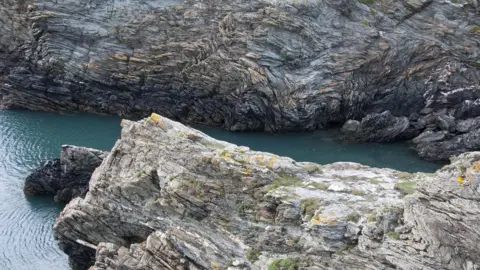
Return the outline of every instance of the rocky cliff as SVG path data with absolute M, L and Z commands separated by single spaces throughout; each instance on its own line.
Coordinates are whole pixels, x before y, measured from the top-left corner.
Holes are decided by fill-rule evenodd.
M 478 132 L 480 111 L 479 64 L 480 19 L 477 0 L 261 0 L 202 0 L 198 1 L 116 0 L 73 1 L 69 0 L 0 0 L 0 103 L 2 107 L 55 111 L 81 111 L 136 116 L 156 111 L 172 119 L 221 126 L 233 130 L 308 130 L 322 128 L 352 120 L 367 124 L 384 112 L 400 119 L 379 122 L 381 131 L 392 130 L 392 134 L 361 133 L 353 137 L 362 141 L 382 139 L 388 140 L 411 139 L 423 132 L 434 133 L 435 143 L 418 142 L 420 155 L 430 159 L 446 159 L 449 155 L 480 148 L 479 143 L 471 143 Z
M 301 162 L 216 140 L 196 130 L 155 114 L 139 122 L 123 121 L 122 137 L 93 174 L 88 193 L 84 199 L 76 198 L 67 205 L 55 224 L 55 235 L 62 249 L 68 254 L 75 269 L 159 269 L 398 269 L 478 269 L 480 265 L 480 198 L 479 194 L 480 152 L 467 153 L 453 159 L 451 164 L 433 174 L 418 173 L 412 174 L 386 169 L 371 168 L 354 163 L 337 163 L 326 165 Z
M 67 202 L 76 197 L 84 197 L 88 190 L 88 186 L 92 173 L 101 163 L 108 153 L 101 151 L 89 148 L 64 145 L 59 158 L 45 162 L 45 164 L 34 171 L 27 177 L 25 182 L 24 191 L 27 195 L 34 195 L 53 194 L 56 202 Z

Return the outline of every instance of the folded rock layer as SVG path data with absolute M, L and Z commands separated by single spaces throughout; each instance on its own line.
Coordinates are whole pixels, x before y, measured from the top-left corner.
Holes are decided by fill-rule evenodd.
M 150 118 L 137 122 L 124 120 L 121 138 L 93 174 L 86 197 L 73 199 L 62 212 L 55 225 L 55 235 L 62 249 L 68 254 L 75 269 L 204 269 L 458 269 L 477 269 L 480 265 L 480 235 L 477 229 L 480 224 L 480 205 L 479 186 L 480 152 L 467 153 L 452 159 L 452 163 L 434 174 L 419 173 L 413 174 L 387 169 L 372 168 L 355 163 L 337 163 L 326 165 L 302 162 L 216 140 L 198 131 L 155 114 Z
M 452 117 L 455 122 L 480 116 L 480 69 L 480 20 L 477 0 L 452 1 L 448 0 L 354 0 L 247 0 L 221 1 L 217 0 L 185 1 L 174 0 L 164 1 L 148 0 L 114 1 L 0 0 L 0 107 L 55 111 L 81 111 L 129 116 L 146 116 L 154 110 L 172 119 L 219 126 L 232 130 L 263 130 L 270 131 L 311 130 L 362 118 L 388 111 L 400 121 L 380 122 L 393 127 L 381 127 L 380 134 L 367 137 L 359 133 L 360 139 L 410 139 L 425 131 L 444 131 L 445 117 Z M 455 154 L 480 148 L 468 143 L 462 131 L 450 125 L 448 138 L 435 144 L 436 153 L 446 150 Z M 449 139 L 459 136 L 463 146 L 453 150 Z M 444 156 L 424 154 L 427 150 L 421 143 L 419 151 L 426 158 L 449 158 Z

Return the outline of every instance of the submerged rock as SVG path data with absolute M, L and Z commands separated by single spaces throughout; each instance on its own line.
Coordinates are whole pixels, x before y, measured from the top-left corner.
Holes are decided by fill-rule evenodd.
M 467 153 L 453 159 L 451 164 L 433 174 L 419 173 L 411 174 L 388 169 L 373 168 L 354 163 L 337 163 L 326 165 L 295 161 L 291 159 L 216 140 L 198 131 L 158 115 L 138 122 L 122 121 L 122 137 L 92 176 L 89 192 L 84 198 L 74 198 L 62 212 L 55 225 L 55 236 L 63 250 L 68 254 L 75 269 L 190 269 L 279 269 L 283 266 L 299 269 L 473 269 L 480 267 L 480 234 L 477 229 L 480 223 L 479 171 L 480 165 L 480 152 Z M 458 176 L 463 176 L 461 184 L 456 181 Z
M 48 161 L 41 167 L 32 172 L 26 179 L 24 188 L 24 192 L 29 195 L 55 194 L 55 201 L 62 202 L 67 202 L 76 197 L 84 197 L 88 190 L 88 186 L 92 173 L 101 163 L 108 153 L 101 151 L 89 148 L 64 145 L 61 152 L 60 158 Z

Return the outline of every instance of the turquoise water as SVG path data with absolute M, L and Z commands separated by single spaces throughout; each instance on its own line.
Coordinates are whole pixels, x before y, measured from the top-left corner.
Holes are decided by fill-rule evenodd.
M 410 172 L 433 172 L 440 168 L 442 164 L 428 162 L 419 158 L 406 142 L 385 144 L 375 143 L 368 143 L 358 144 L 341 142 L 339 131 L 318 131 L 311 133 L 295 133 L 277 134 L 255 133 L 245 133 L 229 132 L 215 128 L 201 127 L 200 129 L 205 133 L 215 138 L 228 141 L 235 144 L 248 146 L 254 150 L 271 152 L 279 155 L 291 157 L 297 161 L 309 161 L 321 164 L 325 164 L 342 161 L 357 162 L 370 166 L 383 168 L 385 167 Z
M 67 258 L 57 247 L 54 241 L 52 231 L 55 220 L 63 206 L 55 203 L 51 197 L 26 197 L 23 193 L 23 182 L 28 173 L 44 161 L 58 156 L 61 144 L 68 144 L 81 145 L 110 150 L 120 133 L 119 119 L 114 117 L 105 117 L 81 115 L 60 115 L 22 111 L 0 111 L 0 247 L 0 270 L 59 270 L 68 269 Z
M 68 269 L 67 258 L 57 247 L 53 239 L 52 228 L 55 220 L 63 206 L 55 203 L 48 197 L 26 197 L 23 193 L 23 182 L 28 173 L 46 160 L 57 157 L 62 144 L 71 144 L 109 150 L 120 135 L 120 118 L 85 115 L 61 115 L 24 111 L 0 111 L 0 265 L 0 269 L 23 270 L 59 270 Z M 320 163 L 328 163 L 336 161 L 354 161 L 373 166 L 394 168 L 409 171 L 421 171 L 432 172 L 441 166 L 421 160 L 403 144 L 342 144 L 337 142 L 338 134 L 332 131 L 324 132 L 273 135 L 261 133 L 234 133 L 212 128 L 202 127 L 200 129 L 211 136 L 237 144 L 248 146 L 253 149 L 267 151 L 291 157 L 299 161 L 312 161 Z

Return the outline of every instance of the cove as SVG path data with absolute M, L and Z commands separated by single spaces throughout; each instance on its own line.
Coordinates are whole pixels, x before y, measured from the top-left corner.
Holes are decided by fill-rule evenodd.
M 68 269 L 67 258 L 57 247 L 53 237 L 52 230 L 55 220 L 63 206 L 55 203 L 48 197 L 26 197 L 23 193 L 23 182 L 28 173 L 45 161 L 58 156 L 61 144 L 71 144 L 107 150 L 111 148 L 120 134 L 120 118 L 109 116 L 97 116 L 81 114 L 69 115 L 62 115 L 25 111 L 0 111 L 0 194 L 1 198 L 0 207 L 0 269 L 20 269 L 33 270 Z M 407 143 L 383 144 L 343 144 L 338 142 L 338 133 L 334 131 L 321 131 L 310 133 L 267 134 L 263 133 L 234 133 L 215 128 L 199 127 L 205 133 L 215 138 L 246 146 L 256 150 L 266 151 L 291 157 L 299 161 L 310 161 L 320 163 L 329 163 L 337 161 L 352 161 L 378 167 L 387 167 L 410 172 L 422 171 L 431 173 L 442 165 L 421 160 L 408 147 Z

